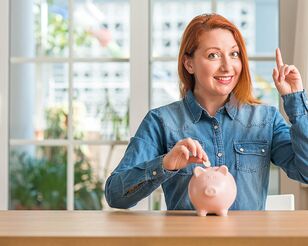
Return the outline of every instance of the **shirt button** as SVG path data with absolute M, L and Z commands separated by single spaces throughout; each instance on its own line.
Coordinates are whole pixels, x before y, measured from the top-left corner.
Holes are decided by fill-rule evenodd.
M 264 153 L 265 153 L 265 149 L 261 149 L 261 152 Z
M 218 126 L 216 125 L 214 125 L 214 129 L 218 129 Z
M 241 151 L 239 152 L 244 152 L 244 149 L 242 148 L 238 149 Z
M 156 176 L 157 174 L 156 170 L 155 172 L 154 170 L 152 173 L 153 176 Z
M 223 154 L 220 152 L 218 153 L 217 154 L 218 157 L 222 157 Z

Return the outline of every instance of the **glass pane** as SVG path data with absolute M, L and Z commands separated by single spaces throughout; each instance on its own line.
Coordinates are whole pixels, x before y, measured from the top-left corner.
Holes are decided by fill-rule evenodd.
M 48 210 L 52 209 L 59 210 L 66 209 L 66 183 L 67 153 L 66 147 L 58 146 L 54 147 L 46 146 L 32 146 L 14 146 L 10 149 L 9 172 L 9 184 L 10 194 L 9 205 L 10 209 L 44 209 Z
M 10 68 L 10 138 L 19 139 L 35 139 L 39 140 L 46 139 L 62 139 L 67 137 L 68 95 L 68 67 L 64 64 L 53 63 L 43 64 L 40 63 L 36 64 L 28 63 L 26 64 L 12 64 Z
M 265 103 L 269 105 L 275 106 L 279 109 L 279 94 L 274 84 L 274 82 L 272 78 L 272 73 L 273 69 L 276 65 L 277 64 L 273 61 L 274 62 L 269 61 L 271 62 L 251 62 L 249 63 L 250 67 L 250 70 L 253 82 L 255 96 L 260 99 L 263 103 Z
M 245 39 L 249 56 L 258 55 L 270 55 L 274 56 L 276 47 L 278 47 L 279 17 L 279 0 L 235 0 L 231 1 L 227 0 L 218 0 L 217 8 L 217 12 L 232 21 L 241 31 Z
M 129 121 L 128 117 L 129 113 L 128 109 L 129 101 L 129 63 L 76 63 L 74 66 L 74 111 L 73 115 L 74 121 L 74 135 L 76 139 L 93 140 L 127 140 L 129 133 Z
M 169 56 L 177 57 L 179 47 L 180 39 L 185 28 L 189 21 L 195 16 L 200 14 L 207 13 L 211 12 L 211 0 L 168 0 L 170 1 L 162 0 L 153 0 L 152 3 L 152 53 L 152 57 Z
M 151 81 L 152 79 L 151 87 L 152 85 L 151 92 L 151 108 L 154 108 L 179 100 L 179 85 L 178 81 L 179 81 L 177 73 L 177 62 L 154 62 L 152 65 L 152 76 Z
M 11 52 L 11 56 L 19 56 L 30 57 L 43 55 L 54 56 L 66 56 L 68 53 L 68 14 L 67 1 L 30 0 L 12 0 L 10 5 L 11 27 Z
M 270 169 L 270 173 L 269 184 L 268 193 L 269 195 L 273 195 L 280 194 L 279 184 L 280 178 L 280 173 L 279 175 L 280 168 L 272 164 L 271 163 Z
M 125 145 L 104 145 L 100 146 L 82 145 L 80 146 L 76 146 L 74 150 L 75 174 L 75 179 L 74 192 L 75 190 L 74 205 L 75 209 L 79 210 L 84 209 L 88 210 L 91 209 L 99 210 L 103 209 L 105 210 L 110 208 L 107 203 L 104 196 L 104 185 L 107 178 L 120 161 L 124 153 L 127 146 Z
M 83 0 L 74 0 L 74 55 L 81 57 L 97 56 L 102 57 L 128 57 L 130 44 L 129 43 L 129 29 L 130 31 L 129 22 L 130 24 L 129 15 L 129 0 L 95 0 L 91 1 Z

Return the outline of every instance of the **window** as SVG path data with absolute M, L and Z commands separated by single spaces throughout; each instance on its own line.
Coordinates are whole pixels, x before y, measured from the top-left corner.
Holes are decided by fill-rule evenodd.
M 9 209 L 101 209 L 105 206 L 103 196 L 103 188 L 104 182 L 112 167 L 108 165 L 116 152 L 122 153 L 129 135 L 128 104 L 130 87 L 129 82 L 129 48 L 130 44 L 129 27 L 129 0 L 110 1 L 106 0 L 86 1 L 87 0 L 61 1 L 35 0 L 31 1 L 11 1 L 11 45 L 10 68 L 10 148 L 9 165 L 10 183 Z M 20 8 L 24 10 L 22 14 L 17 14 Z

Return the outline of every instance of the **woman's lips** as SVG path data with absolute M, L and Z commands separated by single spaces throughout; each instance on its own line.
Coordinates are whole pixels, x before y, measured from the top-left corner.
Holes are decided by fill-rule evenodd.
M 218 81 L 220 83 L 225 84 L 229 84 L 232 80 L 233 76 L 214 76 L 214 79 Z

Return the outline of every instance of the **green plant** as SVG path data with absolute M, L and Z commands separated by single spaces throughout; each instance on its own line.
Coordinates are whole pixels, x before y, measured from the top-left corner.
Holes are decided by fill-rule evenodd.
M 102 191 L 103 183 L 101 179 L 100 181 L 94 173 L 89 161 L 83 153 L 81 146 L 74 150 L 77 157 L 75 164 L 75 171 L 74 176 L 75 184 L 74 188 L 75 192 L 75 201 L 74 203 L 75 209 L 95 209 L 97 210 L 102 209 L 102 205 L 101 201 L 103 197 L 103 189 Z
M 35 151 L 29 148 L 25 151 L 11 151 L 10 162 L 10 190 L 11 202 L 10 207 L 14 209 L 66 209 L 66 203 L 67 151 L 66 147 L 48 147 L 38 146 Z M 102 209 L 103 183 L 94 173 L 89 159 L 85 154 L 82 146 L 77 146 L 74 150 L 76 161 L 74 167 L 74 178 L 75 183 L 74 188 L 75 194 L 74 205 L 76 209 Z M 47 127 L 44 133 L 44 137 L 58 139 L 66 136 L 67 120 L 67 113 L 60 107 L 56 107 L 46 110 Z M 81 133 L 75 134 L 80 137 Z
M 114 140 L 123 140 L 128 135 L 129 125 L 129 109 L 128 107 L 124 115 L 122 117 L 120 114 L 115 108 L 112 103 L 109 96 L 108 90 L 106 88 L 105 93 L 105 104 L 102 108 L 104 109 L 101 113 L 101 122 L 111 122 L 112 126 L 112 137 L 110 137 Z
M 69 32 L 68 19 L 65 19 L 62 15 L 52 12 L 48 12 L 48 16 L 43 18 L 47 18 L 47 26 L 42 26 L 41 20 L 42 16 L 41 2 L 37 1 L 34 6 L 35 19 L 34 26 L 35 30 L 36 50 L 37 54 L 46 55 L 65 55 L 65 52 L 68 52 L 69 40 Z M 91 46 L 91 34 L 87 31 L 78 27 L 73 30 L 74 40 L 77 46 Z M 54 5 L 53 1 L 48 1 L 48 8 Z M 47 29 L 47 34 L 42 32 L 42 29 Z
M 11 208 L 20 209 L 65 209 L 66 205 L 66 186 L 65 182 L 66 178 L 66 165 L 62 163 L 54 163 L 44 158 L 38 159 L 32 157 L 25 153 L 12 152 L 10 162 L 10 182 Z

